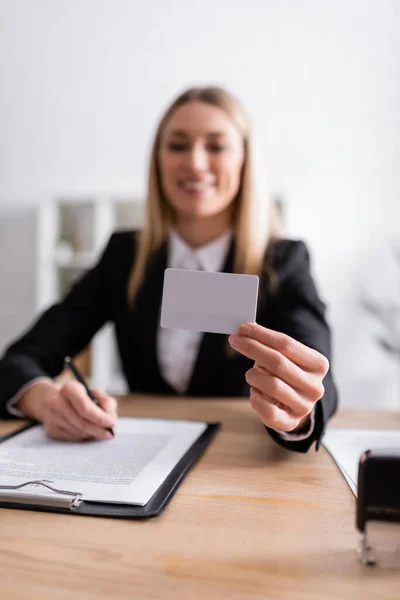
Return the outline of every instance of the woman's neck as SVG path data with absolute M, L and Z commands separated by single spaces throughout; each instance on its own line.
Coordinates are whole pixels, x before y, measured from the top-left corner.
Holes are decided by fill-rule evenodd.
M 175 223 L 176 230 L 184 241 L 192 248 L 198 248 L 215 240 L 232 227 L 232 214 L 230 212 L 216 216 L 201 218 L 188 218 L 184 216 L 178 217 Z

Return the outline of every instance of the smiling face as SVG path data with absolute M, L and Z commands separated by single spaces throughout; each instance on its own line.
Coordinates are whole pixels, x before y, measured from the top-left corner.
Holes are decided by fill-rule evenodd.
M 194 219 L 209 218 L 226 213 L 232 214 L 233 202 L 239 189 L 244 156 L 243 139 L 241 134 L 227 114 L 221 108 L 199 101 L 192 101 L 178 107 L 170 117 L 161 133 L 158 157 L 162 188 L 169 205 L 174 209 L 177 219 Z

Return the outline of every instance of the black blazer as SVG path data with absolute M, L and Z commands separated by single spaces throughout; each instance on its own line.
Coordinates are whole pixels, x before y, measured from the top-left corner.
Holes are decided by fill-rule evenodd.
M 137 234 L 133 232 L 113 233 L 98 263 L 81 278 L 63 300 L 45 311 L 28 331 L 8 348 L 0 362 L 0 417 L 10 417 L 6 410 L 6 402 L 15 395 L 22 386 L 34 378 L 42 376 L 56 377 L 63 370 L 63 360 L 66 355 L 74 356 L 87 346 L 94 334 L 108 321 L 113 322 L 122 369 L 130 391 L 153 394 L 174 395 L 178 394 L 162 377 L 156 355 L 156 336 L 159 320 L 164 271 L 167 265 L 167 243 L 154 254 L 147 270 L 143 285 L 138 294 L 133 310 L 127 305 L 126 292 L 127 281 L 135 252 Z M 260 279 L 257 318 L 259 324 L 287 334 L 331 358 L 330 332 L 324 317 L 325 307 L 319 298 L 309 270 L 309 257 L 305 244 L 299 241 L 280 240 L 270 245 L 266 255 L 278 282 L 274 289 L 266 275 Z M 188 396 L 217 397 L 249 396 L 249 387 L 245 380 L 245 373 L 252 365 L 252 361 L 235 352 L 228 351 L 227 336 L 207 332 L 203 337 L 187 392 Z M 336 411 L 337 395 L 330 371 L 324 380 L 325 394 L 316 406 L 316 425 L 313 435 L 305 441 L 286 442 L 273 430 L 268 431 L 276 441 L 285 447 L 302 452 L 306 452 L 314 440 L 320 441 L 327 420 Z M 233 269 L 234 247 L 233 241 L 223 270 L 230 273 Z

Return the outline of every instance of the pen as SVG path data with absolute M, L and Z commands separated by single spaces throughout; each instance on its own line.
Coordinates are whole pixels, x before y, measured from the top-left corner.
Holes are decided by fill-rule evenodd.
M 71 370 L 75 377 L 84 387 L 89 398 L 98 406 L 100 406 L 100 403 L 88 386 L 83 376 L 71 359 L 68 355 L 64 360 L 64 365 Z M 111 433 L 112 436 L 114 436 L 113 428 L 106 428 L 106 430 Z

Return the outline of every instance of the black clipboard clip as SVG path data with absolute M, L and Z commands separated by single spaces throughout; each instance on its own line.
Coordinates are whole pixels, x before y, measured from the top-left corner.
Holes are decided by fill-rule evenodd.
M 44 481 L 38 480 L 31 480 L 18 485 L 0 485 L 0 502 L 9 503 L 14 504 L 14 503 L 27 505 L 46 506 L 61 508 L 68 508 L 72 511 L 82 503 L 82 493 L 73 491 L 62 490 L 50 485 Z M 53 496 L 30 493 L 19 493 L 17 491 L 27 486 L 43 486 L 59 496 Z
M 359 548 L 360 559 L 365 565 L 382 567 L 400 570 L 400 449 L 380 449 L 365 451 L 359 460 L 358 481 L 357 514 L 357 528 L 361 534 L 361 540 Z

